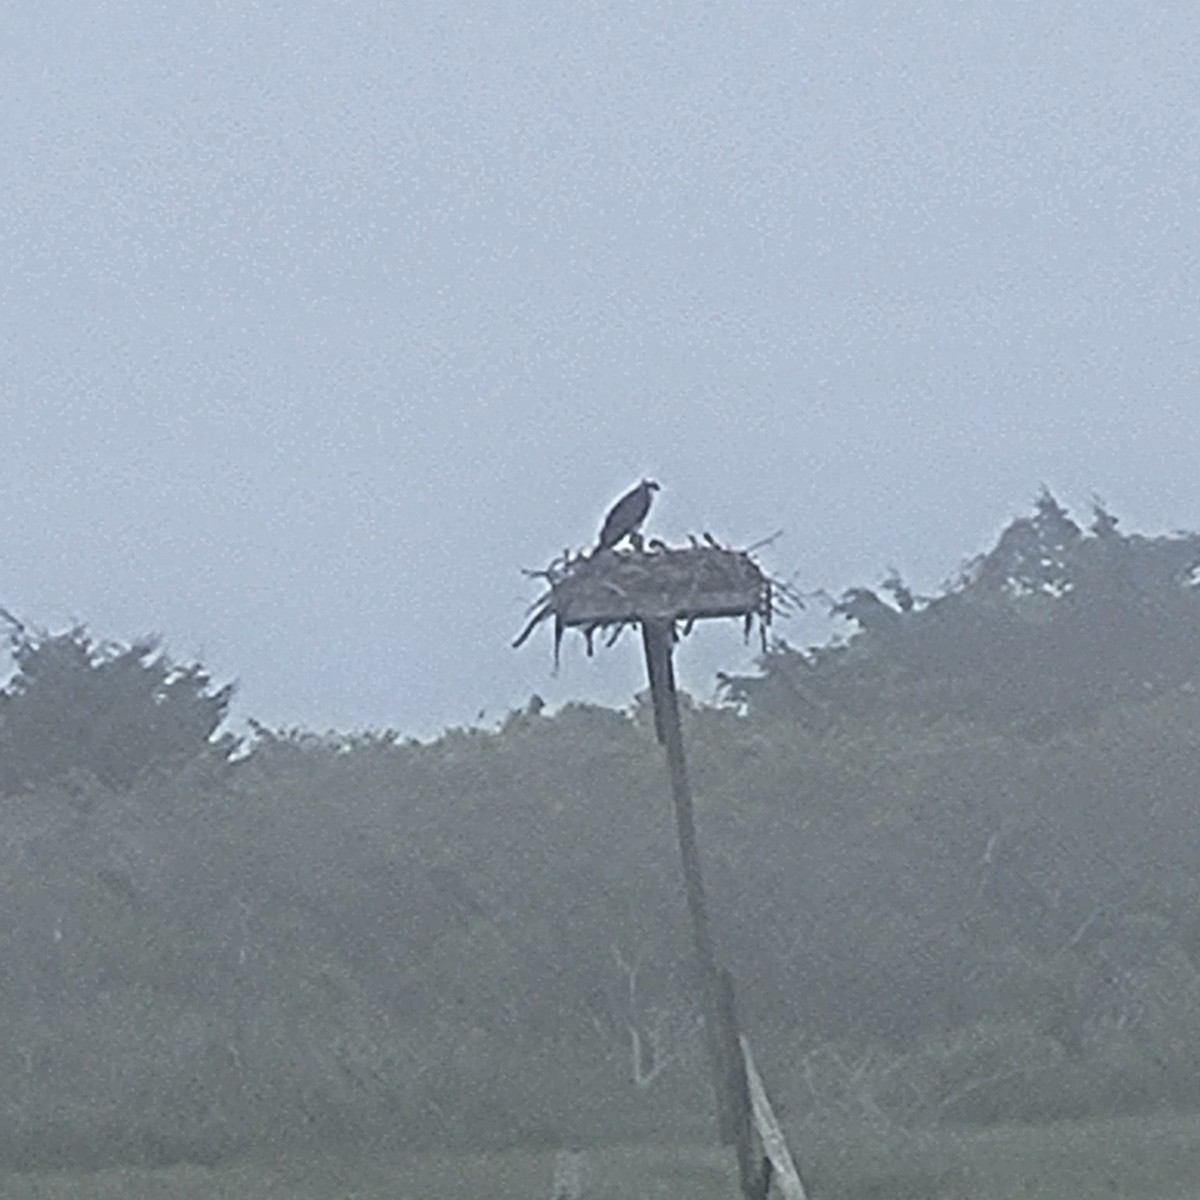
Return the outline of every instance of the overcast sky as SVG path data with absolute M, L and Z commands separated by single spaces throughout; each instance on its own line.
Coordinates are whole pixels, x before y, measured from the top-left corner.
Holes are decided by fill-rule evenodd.
M 10 6 L 0 47 L 0 604 L 52 629 L 77 618 L 106 638 L 162 632 L 171 651 L 241 680 L 239 714 L 322 729 L 392 726 L 422 736 L 542 696 L 622 703 L 645 684 L 634 638 L 589 663 L 573 644 L 554 680 L 548 635 L 509 649 L 536 589 L 518 571 L 593 539 L 608 503 L 646 473 L 664 484 L 648 528 L 671 539 L 702 528 L 741 545 L 783 527 L 766 565 L 806 589 L 876 583 L 891 563 L 922 588 L 936 585 L 1030 504 L 1043 481 L 1082 516 L 1094 491 L 1133 529 L 1200 528 L 1200 84 L 1200 9 L 1193 2 L 611 3 L 510 0 L 493 4 L 379 0 L 75 3 Z M 707 695 L 713 670 L 749 662 L 732 625 L 684 645 L 680 674 Z

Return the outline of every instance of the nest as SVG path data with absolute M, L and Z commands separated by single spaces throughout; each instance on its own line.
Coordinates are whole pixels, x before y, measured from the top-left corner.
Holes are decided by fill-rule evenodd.
M 567 551 L 546 569 L 526 573 L 547 580 L 548 590 L 532 604 L 530 620 L 512 645 L 521 646 L 542 622 L 554 619 L 556 666 L 564 630 L 574 627 L 584 632 L 589 655 L 593 654 L 595 634 L 603 633 L 611 646 L 627 626 L 644 621 L 669 622 L 677 634 L 687 635 L 698 618 L 741 618 L 747 638 L 757 621 L 765 649 L 766 631 L 783 593 L 747 552 L 729 549 L 712 542 L 673 549 L 658 541 L 625 551 L 599 550 L 591 554 L 573 556 Z

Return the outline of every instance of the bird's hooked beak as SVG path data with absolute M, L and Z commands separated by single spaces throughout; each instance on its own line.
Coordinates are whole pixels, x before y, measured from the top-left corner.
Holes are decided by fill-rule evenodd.
M 656 481 L 647 478 L 642 480 L 642 486 L 647 489 L 653 491 L 661 490 L 660 486 Z

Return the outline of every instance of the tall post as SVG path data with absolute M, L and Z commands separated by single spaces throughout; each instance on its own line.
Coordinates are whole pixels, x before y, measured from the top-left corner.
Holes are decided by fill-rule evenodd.
M 736 1147 L 742 1192 L 746 1200 L 763 1200 L 771 1186 L 771 1163 L 761 1154 L 766 1148 L 756 1131 L 748 1062 L 738 1031 L 732 978 L 717 963 L 707 909 L 692 802 L 687 774 L 672 659 L 676 621 L 732 617 L 768 622 L 772 613 L 771 582 L 747 553 L 723 549 L 709 538 L 710 545 L 673 549 L 659 543 L 648 551 L 637 545 L 631 553 L 610 549 L 576 556 L 566 553 L 543 573 L 551 585 L 513 645 L 520 646 L 540 623 L 553 617 L 557 645 L 565 628 L 584 629 L 590 645 L 594 632 L 638 622 L 641 626 L 658 740 L 665 749 L 696 959 L 696 972 L 721 1142 Z
M 723 977 L 717 965 L 709 921 L 694 819 L 694 812 L 686 768 L 672 658 L 673 629 L 670 620 L 642 620 L 642 632 L 658 739 L 664 747 L 669 771 L 686 894 L 696 954 L 704 1022 L 721 1142 L 738 1146 L 739 1166 L 744 1162 L 750 1138 L 750 1116 L 744 1068 L 733 1009 L 732 981 Z

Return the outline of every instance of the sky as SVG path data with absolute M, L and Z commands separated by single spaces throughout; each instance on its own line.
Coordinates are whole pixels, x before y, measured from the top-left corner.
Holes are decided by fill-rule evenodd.
M 899 3 L 599 4 L 583 1 L 79 2 L 14 9 L 0 50 L 0 604 L 43 628 L 81 621 L 103 639 L 161 633 L 170 652 L 240 682 L 236 717 L 317 729 L 393 728 L 416 736 L 499 717 L 531 696 L 624 704 L 645 684 L 636 638 L 589 659 L 571 642 L 555 677 L 548 634 L 510 649 L 538 586 L 520 572 L 593 541 L 608 504 L 645 474 L 663 484 L 646 530 L 672 540 L 703 530 L 741 546 L 781 529 L 763 564 L 803 590 L 877 584 L 892 564 L 919 588 L 936 588 L 1048 487 L 1080 516 L 1097 493 L 1130 529 L 1200 528 L 1200 87 L 1200 8 L 1182 1 Z M 681 681 L 707 698 L 715 669 L 746 670 L 754 654 L 730 623 L 695 635 L 678 653 Z

